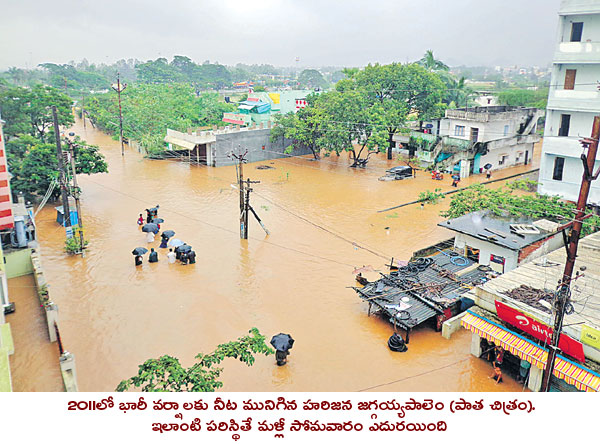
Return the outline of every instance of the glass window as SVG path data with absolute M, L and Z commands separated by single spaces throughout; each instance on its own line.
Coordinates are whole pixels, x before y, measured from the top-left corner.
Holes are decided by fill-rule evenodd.
M 562 157 L 556 157 L 554 163 L 553 176 L 553 180 L 562 181 L 563 177 L 564 161 L 566 160 Z
M 465 126 L 456 125 L 455 128 L 455 136 L 464 136 L 465 134 Z
M 583 22 L 573 22 L 572 25 L 571 33 L 571 37 L 570 41 L 573 42 L 581 42 L 583 26 Z

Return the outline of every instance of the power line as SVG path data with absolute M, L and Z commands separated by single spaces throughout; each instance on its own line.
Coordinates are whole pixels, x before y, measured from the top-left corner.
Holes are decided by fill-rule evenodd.
M 251 237 L 249 238 L 290 251 L 331 262 L 350 267 L 355 268 L 355 266 L 347 263 L 324 257 L 285 246 L 263 239 Z M 163 208 L 172 213 L 201 223 L 232 234 L 238 234 L 235 232 L 228 229 L 185 214 L 180 213 L 168 207 Z M 87 178 L 87 180 L 97 185 L 140 202 L 146 203 L 146 201 L 131 195 L 107 186 L 99 183 Z
M 366 388 L 358 390 L 356 392 L 362 392 L 367 391 L 384 386 L 391 385 L 400 382 L 429 374 L 443 369 L 448 368 L 457 364 L 471 359 L 471 356 L 466 358 L 462 359 L 446 365 L 436 368 L 414 375 L 395 380 L 388 382 L 376 385 Z

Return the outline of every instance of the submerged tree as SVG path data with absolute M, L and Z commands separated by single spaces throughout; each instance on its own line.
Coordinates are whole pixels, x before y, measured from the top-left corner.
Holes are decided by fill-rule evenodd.
M 133 387 L 139 388 L 145 392 L 180 392 L 184 391 L 197 392 L 212 392 L 224 385 L 219 379 L 224 368 L 216 367 L 226 358 L 237 359 L 251 367 L 255 361 L 255 355 L 260 354 L 269 355 L 275 352 L 265 343 L 265 338 L 256 328 L 252 328 L 247 335 L 225 344 L 220 344 L 212 353 L 206 354 L 201 353 L 196 356 L 197 362 L 189 368 L 184 368 L 177 358 L 166 355 L 156 359 L 149 359 L 139 366 L 138 375 L 122 381 L 115 390 L 121 392 L 126 391 Z

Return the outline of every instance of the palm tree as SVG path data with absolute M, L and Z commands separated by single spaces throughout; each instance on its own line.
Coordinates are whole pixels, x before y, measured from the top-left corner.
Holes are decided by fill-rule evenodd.
M 439 60 L 436 60 L 432 50 L 427 50 L 424 55 L 417 63 L 430 71 L 448 71 L 449 67 L 445 64 Z

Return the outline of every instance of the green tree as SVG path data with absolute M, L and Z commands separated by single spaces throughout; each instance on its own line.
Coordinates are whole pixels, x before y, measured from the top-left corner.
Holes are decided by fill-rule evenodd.
M 364 90 L 367 94 L 370 103 L 379 103 L 384 114 L 383 121 L 387 130 L 388 159 L 392 159 L 393 136 L 403 128 L 408 115 L 412 114 L 421 122 L 426 119 L 441 117 L 443 113 L 443 106 L 441 101 L 445 92 L 445 87 L 439 76 L 416 64 L 402 64 L 395 63 L 387 65 L 369 65 L 351 77 L 349 81 L 340 81 L 335 87 L 339 89 L 341 85 L 347 85 L 354 81 L 357 88 Z
M 275 353 L 265 342 L 265 338 L 256 328 L 252 328 L 247 335 L 225 344 L 220 344 L 212 353 L 206 354 L 201 353 L 196 356 L 197 362 L 189 368 L 184 368 L 177 358 L 165 355 L 157 359 L 150 359 L 141 364 L 137 375 L 123 381 L 117 386 L 116 391 L 121 392 L 126 391 L 133 387 L 140 388 L 145 392 L 212 392 L 224 385 L 219 379 L 223 370 L 221 367 L 216 367 L 226 358 L 237 359 L 251 367 L 255 361 L 255 355 L 260 354 L 267 355 Z
M 299 74 L 298 78 L 298 82 L 301 86 L 309 88 L 326 88 L 328 85 L 327 81 L 319 71 L 314 69 L 305 69 Z
M 52 182 L 58 177 L 58 163 L 55 144 L 44 143 L 29 136 L 23 136 L 8 142 L 7 159 L 11 169 L 11 186 L 14 191 L 23 192 L 29 200 L 43 196 Z M 81 174 L 91 174 L 107 172 L 108 167 L 98 147 L 89 145 L 76 137 L 74 149 L 74 154 L 76 161 L 76 173 Z M 53 197 L 59 197 L 60 191 L 57 187 L 53 192 Z M 70 168 L 67 172 L 70 176 Z
M 10 88 L 0 93 L 0 106 L 3 119 L 7 121 L 5 129 L 8 138 L 27 132 L 43 141 L 47 138 L 47 131 L 53 124 L 51 105 L 57 105 L 58 119 L 60 125 L 68 126 L 74 123 L 74 118 L 71 111 L 72 99 L 56 89 L 49 86 L 37 85 L 31 89 L 18 87 Z
M 427 50 L 424 55 L 417 63 L 425 68 L 430 71 L 448 71 L 449 67 L 441 61 L 436 59 L 435 58 L 432 50 Z
M 514 88 L 514 89 L 503 90 L 498 93 L 498 99 L 500 104 L 505 105 L 514 106 L 535 107 L 539 109 L 545 109 L 547 105 L 548 88 L 540 88 L 535 90 L 519 89 Z

